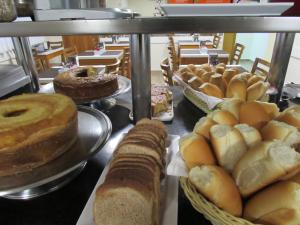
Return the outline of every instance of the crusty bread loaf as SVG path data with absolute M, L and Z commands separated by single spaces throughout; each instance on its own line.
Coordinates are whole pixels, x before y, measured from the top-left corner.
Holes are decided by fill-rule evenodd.
M 246 152 L 247 148 L 246 144 L 242 136 L 238 130 L 228 125 L 223 125 L 219 124 L 211 127 L 210 132 L 211 141 L 214 151 L 216 157 L 219 164 L 225 169 L 231 173 L 233 170 L 236 164 L 240 159 Z
M 262 138 L 258 130 L 253 127 L 250 126 L 246 124 L 238 124 L 234 126 L 240 132 L 244 139 L 247 146 L 247 148 L 251 148 L 258 144 L 262 141 Z
M 189 83 L 187 82 L 195 76 L 193 72 L 186 71 L 180 74 L 180 75 L 182 79 L 185 83 Z
M 196 166 L 205 165 L 212 165 L 216 163 L 214 156 L 210 147 L 206 141 L 203 137 L 192 133 L 181 138 L 180 141 L 180 151 L 183 158 L 188 169 L 191 169 Z
M 267 83 L 262 81 L 259 81 L 255 83 L 247 88 L 247 101 L 249 101 L 260 100 L 265 94 L 268 88 L 268 84 Z
M 207 94 L 207 95 L 222 99 L 224 97 L 223 93 L 220 89 L 220 88 L 213 84 L 209 83 L 204 83 L 200 86 L 199 90 L 205 94 Z
M 293 172 L 299 168 L 300 164 L 300 154 L 298 153 L 292 148 L 281 141 L 275 140 L 276 141 L 261 142 L 261 144 L 257 145 L 246 152 L 236 165 L 234 169 L 233 175 L 236 183 L 239 188 L 240 192 L 243 196 L 248 196 L 263 188 L 272 183 L 278 180 L 283 176 Z
M 300 143 L 300 134 L 297 128 L 286 123 L 273 120 L 266 125 L 261 129 L 261 133 L 264 141 L 271 141 L 276 139 L 280 140 L 290 146 L 292 146 L 296 145 Z
M 296 183 L 292 182 L 282 182 L 275 184 L 260 192 L 251 198 L 249 200 L 245 206 L 244 215 L 245 218 L 256 223 L 278 225 L 296 225 L 300 224 L 300 199 L 299 195 L 300 191 L 300 185 Z
M 213 125 L 217 124 L 218 123 L 208 117 L 201 117 L 197 123 L 195 124 L 193 132 L 198 135 L 200 135 L 204 136 L 208 141 L 210 137 L 209 135 L 210 129 Z
M 206 72 L 201 75 L 201 79 L 205 82 L 209 82 L 211 76 L 215 74 L 215 72 Z
M 234 125 L 238 123 L 238 121 L 234 116 L 233 114 L 226 110 L 214 110 L 214 111 L 208 114 L 207 117 L 212 119 L 214 121 L 219 124 L 224 124 L 233 126 Z
M 251 76 L 248 80 L 248 84 L 247 85 L 248 87 L 254 84 L 259 81 L 263 81 L 266 79 L 262 76 L 258 75 L 255 75 L 255 74 Z
M 206 70 L 208 72 L 212 72 L 212 69 L 210 65 L 208 64 L 203 64 L 199 67 L 202 69 Z
M 219 74 L 223 74 L 225 70 L 225 67 L 223 66 L 219 66 L 217 65 L 215 69 L 215 72 Z
M 257 101 L 263 108 L 268 114 L 270 117 L 270 119 L 273 119 L 279 116 L 280 113 L 279 110 L 278 106 L 274 103 L 265 102 Z
M 206 70 L 199 68 L 197 68 L 195 72 L 195 76 L 199 77 L 200 79 L 202 75 L 202 74 L 206 73 Z
M 222 92 L 225 93 L 226 91 L 226 83 L 223 79 L 222 75 L 217 73 L 212 75 L 211 76 L 209 82 L 219 87 Z
M 239 79 L 243 79 L 247 81 L 247 85 L 248 83 L 248 79 L 253 75 L 251 73 L 247 72 L 244 72 L 237 74 L 235 77 Z
M 281 121 L 296 127 L 300 132 L 300 111 L 297 110 L 299 109 L 295 107 L 291 107 L 287 109 L 282 113 L 275 119 Z
M 239 117 L 240 121 L 239 122 L 241 123 L 245 123 L 249 125 L 254 127 L 259 130 L 268 122 L 272 119 L 270 117 L 268 114 L 261 105 L 257 102 L 245 102 L 247 103 L 243 103 L 240 107 Z
M 234 98 L 226 98 L 223 100 L 225 101 L 220 104 L 220 109 L 222 110 L 226 110 L 233 114 L 238 121 L 239 119 L 239 115 L 240 107 L 243 102 L 245 102 L 240 99 Z
M 204 165 L 199 167 L 194 167 L 189 173 L 189 179 L 191 183 L 195 186 L 200 193 L 201 193 L 220 208 L 231 214 L 235 216 L 240 216 L 242 213 L 242 204 L 241 197 L 235 184 L 233 180 L 221 167 L 210 165 Z
M 247 96 L 247 80 L 239 76 L 234 76 L 236 77 L 232 78 L 227 86 L 226 97 L 229 98 L 237 98 L 242 100 L 245 101 Z
M 235 70 L 231 68 L 230 69 L 226 69 L 223 74 L 223 77 L 227 85 L 228 85 L 230 81 L 234 76 L 238 74 L 239 73 Z
M 194 64 L 191 64 L 187 65 L 187 68 L 193 72 L 194 73 L 195 73 L 197 68 Z
M 196 76 L 194 76 L 194 77 L 189 80 L 188 79 L 188 84 L 195 90 L 199 91 L 200 86 L 205 82 L 200 78 Z

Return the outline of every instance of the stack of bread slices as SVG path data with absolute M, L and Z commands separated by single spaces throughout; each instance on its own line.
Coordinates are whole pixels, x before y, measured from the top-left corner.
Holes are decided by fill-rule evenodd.
M 266 77 L 259 75 L 246 72 L 241 73 L 238 67 L 226 68 L 226 64 L 220 63 L 214 68 L 207 64 L 204 64 L 199 67 L 191 64 L 186 67 L 180 69 L 178 73 L 182 80 L 186 83 L 193 89 L 201 92 L 207 95 L 222 99 L 223 98 L 236 98 L 240 99 L 244 101 L 248 101 L 261 100 L 265 95 L 268 88 L 268 83 L 263 81 L 267 78 Z
M 164 124 L 157 120 L 141 119 L 134 128 L 130 130 L 124 138 L 119 144 L 113 155 L 105 181 L 96 191 L 96 198 L 94 202 L 94 220 L 96 224 L 101 225 L 158 225 L 160 218 L 160 181 L 164 175 L 166 148 L 165 148 L 167 133 Z
M 299 151 L 300 137 L 300 106 L 292 106 L 281 113 L 275 104 L 255 101 L 251 102 L 244 102 L 238 99 L 229 99 L 222 103 L 219 109 L 200 119 L 194 128 L 194 132 L 181 138 L 180 143 L 180 152 L 189 170 L 189 181 L 208 199 L 220 208 L 235 216 L 241 216 L 255 223 L 278 225 L 300 225 L 300 155 Z

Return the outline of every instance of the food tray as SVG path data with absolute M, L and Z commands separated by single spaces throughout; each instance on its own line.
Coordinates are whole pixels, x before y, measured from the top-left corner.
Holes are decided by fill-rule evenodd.
M 174 176 L 167 176 L 163 179 L 161 183 L 161 220 L 160 225 L 177 225 L 178 200 L 178 177 Z M 93 203 L 95 198 L 95 194 L 97 187 L 103 183 L 109 168 L 109 164 L 107 164 L 100 177 L 90 197 L 77 222 L 77 225 L 95 225 L 93 218 Z M 175 135 L 169 135 L 167 142 L 167 163 L 178 150 L 178 146 L 179 136 Z M 120 141 L 124 136 L 120 135 Z
M 1 177 L 0 182 L 0 196 L 17 199 L 26 199 L 39 196 L 39 195 L 49 193 L 40 193 L 38 196 L 32 189 L 37 188 L 52 182 L 58 185 L 55 181 L 56 181 L 65 176 L 66 178 L 75 170 L 83 166 L 88 159 L 99 151 L 109 138 L 112 130 L 112 126 L 108 117 L 100 111 L 82 106 L 78 106 L 78 140 L 72 145 L 68 151 L 56 159 L 42 166 L 35 168 L 31 171 L 10 176 Z M 53 191 L 57 187 L 52 187 L 49 191 Z M 26 193 L 32 193 L 29 195 Z
M 166 16 L 172 17 L 177 16 L 278 16 L 294 5 L 291 1 L 287 3 L 248 3 L 216 4 L 161 4 L 161 8 Z
M 209 201 L 201 194 L 197 191 L 195 187 L 191 184 L 187 178 L 181 176 L 180 180 L 180 184 L 186 196 L 187 197 L 194 208 L 196 210 L 202 214 L 203 214 L 205 218 L 215 225 L 258 225 L 242 218 L 236 217 L 220 209 L 215 205 Z

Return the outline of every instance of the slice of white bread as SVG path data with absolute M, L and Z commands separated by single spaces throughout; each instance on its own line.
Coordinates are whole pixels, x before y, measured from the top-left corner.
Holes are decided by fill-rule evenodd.
M 298 153 L 292 148 L 281 141 L 275 140 L 276 141 L 261 142 L 261 144 L 257 145 L 246 152 L 236 165 L 234 169 L 233 176 L 242 196 L 248 196 L 263 188 L 272 183 L 278 180 L 282 177 L 290 173 L 293 173 L 299 169 L 300 163 L 300 154 Z
M 181 138 L 180 141 L 180 145 L 179 145 L 181 154 L 189 170 L 196 166 L 205 165 L 211 165 L 216 163 L 213 153 L 210 147 L 206 141 L 203 137 L 192 133 Z
M 237 129 L 232 127 L 228 125 L 223 125 L 219 124 L 211 127 L 210 132 L 211 141 L 215 155 L 219 164 L 225 168 L 228 172 L 232 172 L 236 164 L 245 153 L 246 153 L 247 147 L 243 137 Z
M 234 126 L 240 132 L 244 139 L 247 146 L 247 148 L 251 148 L 258 144 L 262 141 L 262 138 L 258 130 L 253 127 L 250 126 L 246 124 L 238 124 Z
M 222 209 L 231 214 L 235 216 L 241 216 L 242 212 L 242 203 L 240 194 L 235 184 L 233 179 L 229 176 L 223 168 L 217 166 L 211 165 L 203 165 L 205 166 L 195 167 L 189 172 L 189 179 L 192 184 L 196 187 L 198 191 L 202 194 L 217 206 Z
M 247 219 L 256 223 L 278 225 L 300 225 L 300 185 L 296 183 L 292 182 L 280 182 L 273 185 L 258 193 L 251 198 L 249 200 L 245 206 L 244 211 L 244 217 Z
M 212 119 L 214 121 L 219 124 L 224 124 L 233 126 L 234 125 L 238 123 L 238 121 L 233 114 L 226 110 L 219 110 L 217 109 L 207 115 L 207 117 Z
M 204 136 L 208 141 L 210 137 L 209 134 L 210 128 L 217 123 L 210 118 L 208 117 L 201 117 L 197 123 L 195 125 L 193 131 L 195 134 Z
M 220 109 L 222 110 L 226 110 L 233 114 L 238 121 L 239 119 L 239 113 L 240 107 L 243 102 L 242 100 L 235 98 L 226 98 L 220 105 Z
M 271 141 L 276 139 L 280 140 L 290 146 L 294 146 L 300 143 L 300 133 L 297 128 L 286 123 L 273 120 L 266 125 L 261 129 L 261 133 L 264 141 Z

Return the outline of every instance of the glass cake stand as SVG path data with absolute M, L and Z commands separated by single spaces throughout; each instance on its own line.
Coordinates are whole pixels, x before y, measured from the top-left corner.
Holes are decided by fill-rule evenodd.
M 0 196 L 10 199 L 24 199 L 22 200 L 31 199 L 52 192 L 64 186 L 76 177 L 84 168 L 87 162 L 87 160 L 99 151 L 100 151 L 111 135 L 112 127 L 110 119 L 103 113 L 95 109 L 83 106 L 78 106 L 78 139 L 65 153 L 56 159 L 42 166 L 35 168 L 31 171 L 9 176 L 0 177 Z

